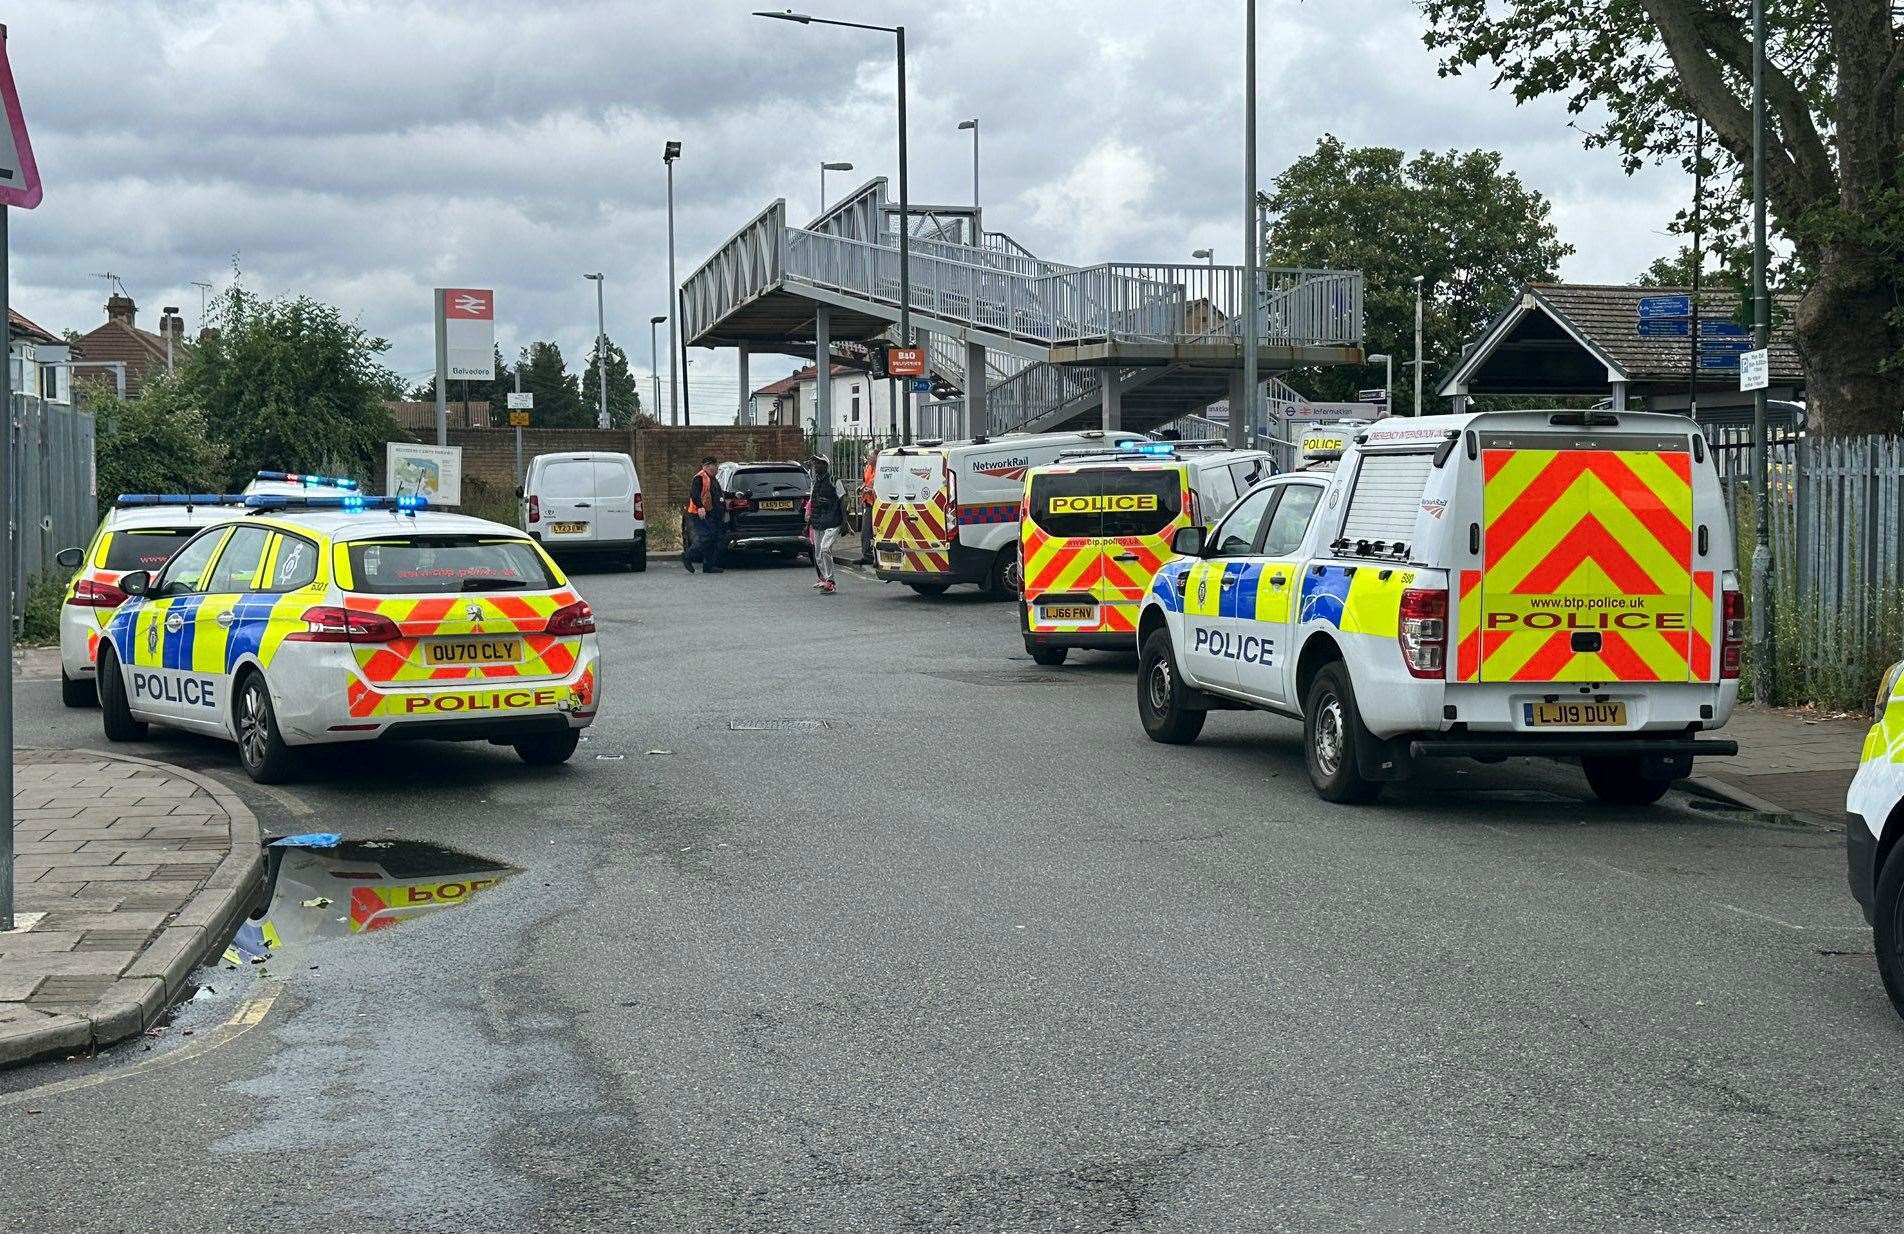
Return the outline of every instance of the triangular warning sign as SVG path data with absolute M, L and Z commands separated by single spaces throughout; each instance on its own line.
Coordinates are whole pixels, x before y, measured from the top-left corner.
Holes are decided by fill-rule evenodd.
M 0 27 L 0 105 L 4 110 L 4 124 L 0 124 L 0 205 L 28 208 L 36 207 L 42 199 L 42 185 L 28 135 L 6 49 L 4 27 Z

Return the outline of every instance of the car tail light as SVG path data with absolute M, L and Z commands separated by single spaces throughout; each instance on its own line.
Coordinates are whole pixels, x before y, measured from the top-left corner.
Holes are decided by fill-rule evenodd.
M 1403 591 L 1400 603 L 1398 639 L 1404 662 L 1411 674 L 1418 678 L 1442 678 L 1446 669 L 1448 593 L 1445 589 L 1426 589 L 1410 588 Z
M 75 582 L 72 597 L 69 602 L 76 607 L 115 608 L 126 602 L 128 593 L 113 585 L 96 579 L 82 578 Z
M 638 521 L 645 521 L 645 514 L 643 496 L 640 492 L 636 492 L 633 498 L 633 512 L 634 518 Z
M 727 503 L 730 510 L 743 511 L 751 508 L 753 503 L 750 498 L 744 495 L 735 494 L 730 496 Z
M 317 606 L 308 609 L 301 615 L 307 629 L 286 634 L 285 641 L 364 644 L 386 643 L 402 637 L 401 630 L 392 620 L 379 614 L 333 606 Z
M 540 514 L 539 497 L 535 495 L 529 495 L 527 506 L 527 521 L 534 524 L 540 520 Z
M 547 634 L 570 636 L 596 632 L 596 624 L 591 607 L 586 601 L 578 600 L 558 610 L 550 616 L 546 629 Z
M 1725 589 L 1722 594 L 1722 632 L 1720 662 L 1722 679 L 1735 679 L 1741 676 L 1743 647 L 1745 636 L 1745 617 L 1743 593 L 1737 589 Z

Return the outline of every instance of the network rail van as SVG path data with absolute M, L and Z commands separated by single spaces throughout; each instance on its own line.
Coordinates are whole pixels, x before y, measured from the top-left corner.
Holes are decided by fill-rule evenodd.
M 1174 533 L 1177 558 L 1159 569 L 1140 616 L 1139 720 L 1153 741 L 1193 741 L 1211 708 L 1260 708 L 1302 719 L 1309 776 L 1329 801 L 1367 800 L 1426 758 L 1537 756 L 1580 760 L 1593 792 L 1610 803 L 1650 804 L 1701 755 L 1736 753 L 1736 743 L 1701 736 L 1725 724 L 1737 700 L 1744 616 L 1730 527 L 1712 458 L 1697 424 L 1679 415 L 1576 410 L 1499 412 L 1385 419 L 1354 434 L 1334 468 L 1279 475 L 1246 494 L 1207 536 L 1191 526 Z

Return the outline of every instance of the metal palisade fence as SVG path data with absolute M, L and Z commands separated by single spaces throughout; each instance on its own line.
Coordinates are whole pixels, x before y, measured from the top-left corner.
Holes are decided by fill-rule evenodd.
M 96 492 L 94 417 L 90 412 L 24 395 L 14 394 L 6 466 L 7 515 L 13 538 L 12 620 L 23 620 L 28 592 L 35 581 L 56 571 L 54 557 L 63 547 L 87 545 L 99 520 Z
M 1849 709 L 1867 708 L 1884 667 L 1904 656 L 1904 437 L 1807 437 L 1788 431 L 1772 433 L 1768 449 L 1769 530 L 1774 564 L 1776 698 L 1770 701 Z M 1755 545 L 1749 429 L 1729 426 L 1707 430 L 1737 539 L 1742 572 Z

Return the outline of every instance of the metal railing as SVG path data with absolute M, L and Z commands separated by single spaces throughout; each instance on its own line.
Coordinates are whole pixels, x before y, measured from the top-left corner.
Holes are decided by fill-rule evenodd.
M 10 445 L 5 458 L 6 518 L 12 529 L 14 577 L 11 618 L 17 625 L 23 619 L 31 583 L 56 571 L 54 556 L 63 548 L 87 545 L 100 519 L 95 489 L 95 419 L 89 411 L 17 393 L 12 396 Z
M 783 277 L 786 235 L 785 200 L 776 200 L 727 240 L 703 265 L 694 271 L 682 285 L 682 336 L 690 343 L 737 308 L 777 285 Z

